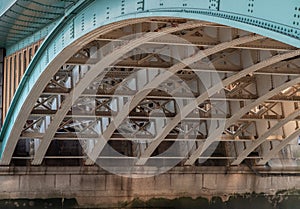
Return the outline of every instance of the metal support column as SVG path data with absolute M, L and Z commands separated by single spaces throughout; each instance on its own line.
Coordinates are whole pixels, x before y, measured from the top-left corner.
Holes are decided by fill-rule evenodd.
M 3 107 L 2 103 L 3 99 L 3 80 L 4 64 L 5 50 L 4 48 L 0 48 L 0 127 L 2 127 L 2 117 Z

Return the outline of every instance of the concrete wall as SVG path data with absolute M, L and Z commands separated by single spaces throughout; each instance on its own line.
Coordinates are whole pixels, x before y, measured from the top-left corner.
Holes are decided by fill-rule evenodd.
M 76 198 L 80 205 L 100 206 L 112 205 L 116 205 L 123 202 L 129 202 L 136 198 L 138 198 L 145 201 L 155 197 L 171 199 L 178 197 L 203 197 L 220 196 L 225 199 L 235 192 L 240 194 L 254 192 L 259 193 L 274 194 L 279 190 L 300 189 L 300 179 L 296 176 L 272 176 L 262 177 L 255 175 L 245 168 L 233 170 L 224 175 L 225 170 L 222 168 L 176 168 L 169 172 L 158 176 L 147 178 L 129 178 L 117 176 L 106 172 L 98 168 L 92 167 L 84 167 L 80 168 L 72 167 L 22 167 L 16 168 L 2 167 L 0 170 L 0 199 L 39 198 Z

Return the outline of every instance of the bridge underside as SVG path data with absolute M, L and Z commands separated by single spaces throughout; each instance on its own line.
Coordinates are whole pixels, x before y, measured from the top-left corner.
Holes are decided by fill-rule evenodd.
M 53 77 L 49 73 L 48 82 L 39 98 L 31 102 L 30 113 L 17 138 L 7 142 L 7 148 L 2 157 L 2 164 L 25 165 L 93 165 L 94 163 L 106 166 L 162 166 L 171 165 L 226 166 L 244 164 L 251 165 L 263 165 L 296 167 L 300 155 L 298 142 L 299 130 L 300 81 L 299 72 L 300 63 L 299 52 L 296 48 L 268 38 L 235 28 L 208 22 L 176 18 L 157 18 L 140 19 L 116 23 L 104 29 L 100 28 L 90 36 L 89 40 L 77 43 L 76 50 L 69 49 L 73 56 L 61 65 L 63 58 L 54 60 L 53 66 L 60 66 Z

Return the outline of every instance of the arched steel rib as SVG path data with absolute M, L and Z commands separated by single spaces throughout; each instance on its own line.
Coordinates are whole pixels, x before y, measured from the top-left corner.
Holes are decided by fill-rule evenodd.
M 14 123 L 9 139 L 2 153 L 0 165 L 8 165 L 10 162 L 15 148 L 24 125 L 31 112 L 32 108 L 40 95 L 41 95 L 43 90 L 47 85 L 51 79 L 62 65 L 68 60 L 69 60 L 71 56 L 92 40 L 97 37 L 119 28 L 127 25 L 140 23 L 145 21 L 147 19 L 141 18 L 139 19 L 135 19 L 129 20 L 125 22 L 119 22 L 109 25 L 101 27 L 101 31 L 97 30 L 90 33 L 80 38 L 70 45 L 59 54 L 58 54 L 57 58 L 52 61 L 43 72 L 38 81 L 36 82 L 34 90 L 31 91 L 22 106 L 22 110 L 18 116 L 16 120 L 19 123 Z
M 291 134 L 286 138 L 278 145 L 274 148 L 264 155 L 263 154 L 263 158 L 256 164 L 259 165 L 263 165 L 267 163 L 268 161 L 272 159 L 274 155 L 275 155 L 286 146 L 293 140 L 294 140 L 298 138 L 300 133 L 300 129 L 298 128 L 296 131 Z
M 250 104 L 244 107 L 225 122 L 225 128 L 229 128 L 228 127 L 239 119 L 253 108 L 269 98 L 270 98 L 275 95 L 289 87 L 296 84 L 300 82 L 300 77 L 297 78 L 283 84 L 264 95 L 259 98 Z M 216 141 L 216 140 L 219 136 L 214 133 L 220 133 L 217 131 L 210 135 L 202 145 L 198 147 L 196 151 L 192 154 L 186 162 L 185 164 L 188 165 L 192 165 L 206 150 L 212 143 Z M 288 55 L 295 54 L 295 52 L 300 52 L 300 50 L 298 50 L 291 53 L 287 53 L 284 55 Z M 279 55 L 276 57 L 270 58 L 269 60 L 273 59 L 278 59 L 278 58 L 283 55 Z
M 300 110 L 298 109 L 296 110 L 286 117 L 278 122 L 278 123 L 269 129 L 257 139 L 248 147 L 240 153 L 236 160 L 235 160 L 230 164 L 233 165 L 237 165 L 241 163 L 248 155 L 260 145 L 264 142 L 267 141 L 267 138 L 278 129 L 283 126 L 287 123 L 294 119 L 298 116 L 300 115 Z
M 91 81 L 103 72 L 109 66 L 115 62 L 119 59 L 125 54 L 146 42 L 169 33 L 171 33 L 186 29 L 198 27 L 204 25 L 199 22 L 189 22 L 181 24 L 176 27 L 171 27 L 164 29 L 160 30 L 160 32 L 150 32 L 145 34 L 138 38 L 133 40 L 104 57 L 95 65 L 91 67 L 91 68 L 79 82 L 65 99 L 62 104 L 60 108 L 54 116 L 43 137 L 36 153 L 32 162 L 33 165 L 37 165 L 41 163 L 52 140 L 60 124 L 70 109 L 72 105 L 72 101 L 75 101 L 83 92 L 87 88 Z
M 238 73 L 226 79 L 218 85 L 216 85 L 209 89 L 204 93 L 197 98 L 196 100 L 189 104 L 184 107 L 179 114 L 177 114 L 173 120 L 169 122 L 166 126 L 162 131 L 148 147 L 142 155 L 140 159 L 137 163 L 140 165 L 144 164 L 148 159 L 157 147 L 163 140 L 168 133 L 185 117 L 195 108 L 195 102 L 197 106 L 202 103 L 206 100 L 209 99 L 209 95 L 213 95 L 219 91 L 225 86 L 247 75 L 265 67 L 278 62 L 285 59 L 296 56 L 300 54 L 300 50 L 291 52 L 275 56 L 269 59 L 263 61 L 250 67 L 245 69 Z M 238 118 L 236 114 L 232 119 L 234 120 Z M 197 158 L 193 158 L 194 161 Z
M 158 76 L 140 90 L 135 96 L 130 98 L 123 108 L 109 125 L 100 138 L 93 149 L 88 155 L 90 159 L 85 164 L 93 164 L 97 158 L 100 154 L 106 143 L 106 140 L 110 138 L 113 133 L 128 115 L 130 111 L 134 109 L 136 105 L 137 105 L 155 88 L 164 81 L 171 77 L 175 73 L 187 66 L 191 64 L 208 56 L 224 50 L 231 47 L 239 45 L 245 43 L 250 42 L 264 38 L 265 37 L 254 35 L 238 38 L 234 40 L 220 44 L 208 49 L 200 51 L 191 57 L 185 59 L 180 63 L 175 65 L 168 69 L 168 71 Z

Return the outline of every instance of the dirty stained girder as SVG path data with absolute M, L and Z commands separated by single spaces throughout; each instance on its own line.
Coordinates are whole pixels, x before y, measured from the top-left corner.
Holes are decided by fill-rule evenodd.
M 82 165 L 93 165 L 97 159 L 133 159 L 136 166 L 146 165 L 153 160 L 167 160 L 179 159 L 180 165 L 238 165 L 246 161 L 256 165 L 270 164 L 283 163 L 292 165 L 299 156 L 296 139 L 300 133 L 299 126 L 300 79 L 299 75 L 300 51 L 296 48 L 259 35 L 222 25 L 200 21 L 193 21 L 185 19 L 150 18 L 133 24 L 124 23 L 115 26 L 100 35 L 94 36 L 66 62 L 62 64 L 53 78 L 49 82 L 36 102 L 24 126 L 14 153 L 3 158 L 16 164 L 29 163 L 35 165 L 60 163 Z M 175 146 L 190 146 L 186 152 L 175 151 L 167 155 L 162 155 L 176 142 L 184 143 Z M 107 146 L 111 147 L 122 155 L 111 155 Z

